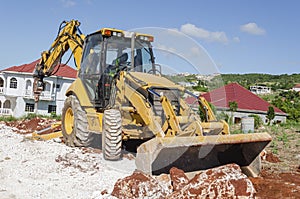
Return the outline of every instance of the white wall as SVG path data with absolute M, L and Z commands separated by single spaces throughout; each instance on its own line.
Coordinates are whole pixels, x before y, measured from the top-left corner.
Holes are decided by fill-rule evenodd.
M 248 117 L 250 115 L 258 115 L 262 120 L 265 125 L 266 123 L 267 125 L 268 121 L 266 117 L 266 114 L 262 113 L 242 112 L 233 112 L 233 120 L 234 122 L 235 118 L 239 118 Z M 286 116 L 280 115 L 275 115 L 275 117 L 272 121 L 272 123 L 276 123 L 280 122 L 281 123 L 285 123 L 286 121 Z M 224 112 L 230 116 L 231 116 L 231 112 L 229 111 L 223 111 Z M 217 112 L 219 115 L 222 111 L 218 110 Z
M 18 97 L 16 100 L 16 106 L 13 110 L 12 108 L 13 112 L 13 116 L 16 117 L 20 117 L 24 115 L 25 113 L 25 102 L 23 98 L 24 97 Z
M 295 92 L 300 92 L 300 88 L 293 88 L 292 90 L 297 91 Z
M 34 104 L 33 92 L 28 94 L 33 94 L 31 95 L 25 95 L 26 90 L 32 90 L 33 82 L 33 78 L 32 74 L 26 73 L 9 72 L 5 71 L 5 72 L 0 73 L 0 77 L 4 80 L 4 84 L 3 93 L 0 93 L 0 100 L 3 106 L 4 101 L 8 99 L 11 101 L 11 108 L 13 112 L 13 117 L 20 117 L 27 114 L 29 113 L 25 111 L 25 107 L 26 103 Z M 66 98 L 65 94 L 67 90 L 74 80 L 69 78 L 64 78 L 53 76 L 55 77 L 48 77 L 44 79 L 48 84 L 49 88 L 50 89 L 46 89 L 52 94 L 50 99 L 43 98 L 39 101 L 38 108 L 38 114 L 49 115 L 48 110 L 48 105 L 56 105 L 56 114 L 60 115 Z M 10 81 L 13 77 L 17 79 L 17 88 L 10 88 Z M 32 84 L 28 84 L 28 80 L 30 80 Z M 55 88 L 59 84 L 61 88 Z

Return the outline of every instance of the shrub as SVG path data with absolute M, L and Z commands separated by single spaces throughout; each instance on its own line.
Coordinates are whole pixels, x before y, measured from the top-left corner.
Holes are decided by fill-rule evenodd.
M 263 123 L 262 119 L 260 119 L 262 118 L 257 115 L 253 114 L 250 115 L 247 116 L 249 117 L 253 117 L 254 119 L 254 128 L 256 129 L 260 127 Z
M 230 121 L 230 116 L 226 113 L 223 111 L 220 113 L 216 115 L 218 116 L 216 116 L 218 120 L 223 120 L 227 122 L 228 124 Z
M 268 124 L 270 125 L 272 120 L 275 118 L 275 112 L 273 107 L 271 106 L 269 106 L 268 109 L 266 118 L 268 119 Z
M 0 121 L 11 122 L 11 121 L 15 121 L 18 119 L 12 116 L 1 116 L 0 119 Z
M 55 112 L 51 112 L 50 117 L 52 119 L 61 120 L 61 115 L 57 115 Z
M 23 118 L 26 119 L 30 120 L 37 117 L 38 117 L 38 115 L 34 113 L 29 113 Z

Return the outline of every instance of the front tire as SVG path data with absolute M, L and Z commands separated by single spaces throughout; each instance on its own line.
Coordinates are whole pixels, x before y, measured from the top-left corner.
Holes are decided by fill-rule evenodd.
M 104 159 L 109 160 L 118 160 L 121 158 L 122 142 L 122 121 L 120 111 L 115 109 L 109 109 L 104 111 L 103 120 L 102 142 L 102 150 L 104 158 Z
M 74 146 L 85 147 L 90 146 L 93 140 L 92 133 L 88 132 L 87 127 L 88 129 L 88 124 L 85 111 L 82 108 L 78 100 L 75 96 L 71 95 L 70 94 L 65 101 L 64 106 L 62 110 L 62 132 L 66 146 Z

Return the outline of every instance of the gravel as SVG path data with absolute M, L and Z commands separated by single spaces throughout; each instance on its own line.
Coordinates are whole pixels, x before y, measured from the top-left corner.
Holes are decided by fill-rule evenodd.
M 69 198 L 87 199 L 94 198 L 114 198 L 109 194 L 112 192 L 114 184 L 117 180 L 132 174 L 135 169 L 135 165 L 134 160 L 125 159 L 113 162 L 104 160 L 101 153 L 88 152 L 79 148 L 74 148 L 68 147 L 63 144 L 52 141 L 35 141 L 28 139 L 25 135 L 21 135 L 14 132 L 12 128 L 0 123 L 0 199 L 13 198 L 20 198 L 25 199 L 30 198 L 60 198 L 58 199 Z

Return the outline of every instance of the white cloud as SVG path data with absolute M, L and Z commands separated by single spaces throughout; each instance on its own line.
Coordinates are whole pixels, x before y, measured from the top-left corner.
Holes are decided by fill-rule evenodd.
M 240 41 L 239 37 L 234 37 L 233 40 L 234 42 L 239 43 Z
M 85 1 L 88 5 L 92 5 L 93 4 L 93 0 L 85 0 Z
M 72 7 L 76 5 L 76 2 L 73 0 L 61 0 L 62 3 L 64 7 Z
M 252 22 L 253 23 L 248 23 L 240 26 L 240 30 L 243 32 L 244 32 L 255 35 L 263 35 L 267 32 L 262 28 L 258 27 L 257 24 Z
M 185 24 L 180 27 L 180 31 L 190 36 L 195 37 L 211 42 L 217 42 L 224 43 L 224 44 L 228 43 L 228 39 L 225 32 L 222 31 L 212 32 L 196 26 L 192 24 L 188 23 L 186 24 Z

